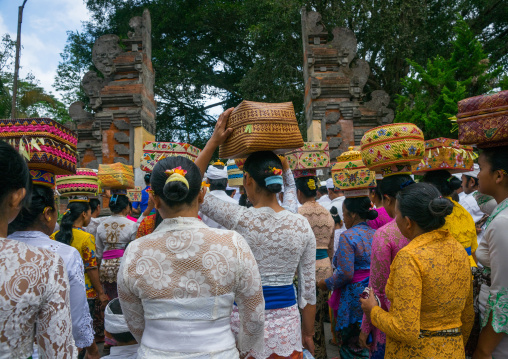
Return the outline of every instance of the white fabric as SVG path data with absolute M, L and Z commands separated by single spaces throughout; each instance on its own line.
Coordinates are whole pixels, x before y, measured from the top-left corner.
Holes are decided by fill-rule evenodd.
M 316 201 L 324 207 L 326 207 L 327 204 L 331 203 L 331 201 L 328 195 L 323 195 Z
M 110 355 L 101 358 L 104 359 L 136 359 L 138 354 L 138 352 L 140 345 L 138 344 L 134 344 L 132 345 L 116 346 L 112 346 L 110 349 Z
M 228 196 L 226 192 L 222 190 L 215 190 L 209 192 L 210 194 L 215 196 L 220 199 L 229 203 L 239 204 L 237 200 L 236 202 L 232 197 Z M 208 226 L 212 228 L 222 229 L 226 228 L 222 226 L 207 216 L 202 213 L 199 213 L 200 216 L 203 222 Z
M 206 177 L 211 180 L 223 179 L 227 179 L 228 178 L 227 167 L 224 167 L 222 170 L 217 168 L 214 166 L 209 166 L 206 173 Z
M 327 182 L 325 181 L 321 181 L 320 183 L 320 187 L 326 187 Z
M 462 202 L 464 199 L 466 195 L 467 194 L 463 191 L 459 193 L 458 192 L 459 202 L 461 205 L 462 203 Z
M 222 225 L 239 233 L 244 236 L 253 252 L 259 267 L 262 285 L 267 286 L 275 286 L 292 285 L 294 274 L 298 274 L 298 303 L 301 309 L 308 304 L 316 304 L 315 266 L 316 242 L 314 234 L 306 218 L 286 210 L 277 213 L 269 207 L 255 208 L 248 208 L 225 202 L 214 196 L 206 195 L 201 211 Z M 295 305 L 295 310 L 276 310 L 272 313 L 266 312 L 265 339 L 265 347 L 262 353 L 255 349 L 251 352 L 257 357 L 266 358 L 275 353 L 281 356 L 288 356 L 294 351 L 302 351 L 300 326 L 296 331 L 290 323 L 300 323 L 299 313 Z M 284 195 L 285 206 L 296 209 L 296 192 L 291 171 L 285 171 L 284 176 L 286 183 L 286 191 Z M 284 337 L 288 345 L 273 345 L 273 343 L 281 343 Z
M 480 171 L 480 169 L 479 165 L 475 163 L 473 171 L 471 171 L 463 173 L 464 175 L 476 178 L 478 178 L 478 175 Z
M 346 229 L 344 225 L 339 229 L 335 229 L 334 236 L 334 255 L 337 251 L 339 246 L 339 240 L 342 233 L 346 231 Z M 333 266 L 333 263 L 332 264 Z
M 504 334 L 500 342 L 495 349 L 492 354 L 492 359 L 501 358 L 508 358 L 508 335 Z M 479 295 L 479 305 L 481 316 L 481 320 L 483 321 L 486 306 L 490 292 L 490 288 L 486 285 L 484 283 L 481 287 Z
M 185 218 L 164 219 L 154 232 L 131 243 L 125 252 L 118 276 L 118 289 L 123 311 L 131 332 L 141 345 L 137 358 L 239 358 L 238 350 L 245 355 L 251 348 L 263 349 L 264 302 L 259 271 L 254 257 L 245 239 L 236 232 L 209 228 L 197 218 Z M 231 331 L 229 323 L 234 300 L 242 313 L 241 329 L 236 345 L 231 346 L 228 338 L 206 337 L 217 332 L 226 333 Z M 195 351 L 210 344 L 210 339 L 223 343 L 219 350 L 199 352 Z M 185 336 L 185 340 L 171 340 Z M 222 202 L 213 195 L 206 195 Z
M 72 323 L 72 331 L 76 346 L 80 348 L 86 348 L 93 344 L 94 337 L 94 332 L 92 328 L 92 319 L 90 315 L 87 300 L 84 276 L 84 267 L 82 259 L 78 251 L 74 248 L 68 245 L 52 240 L 45 234 L 39 231 L 18 231 L 7 237 L 14 240 L 36 247 L 45 249 L 58 254 L 63 259 L 69 283 L 70 297 L 70 304 Z
M 465 194 L 461 200 L 460 199 L 460 203 L 471 215 L 475 223 L 482 219 L 484 215 L 483 211 L 482 211 L 478 205 L 476 200 L 473 195 L 473 193 L 467 194 L 463 193 Z M 484 230 L 482 228 L 482 230 L 477 236 L 477 243 L 479 244 L 483 239 L 484 234 Z
M 337 197 L 326 204 L 321 204 L 329 211 L 330 211 L 332 207 L 336 207 L 341 218 L 343 221 L 343 209 L 342 209 L 344 201 L 345 201 L 346 197 L 344 196 L 339 196 L 341 197 Z
M 34 340 L 37 339 L 39 354 L 47 358 L 58 359 L 78 358 L 72 334 L 72 323 L 69 302 L 69 285 L 64 263 L 59 255 L 50 251 L 25 244 L 15 240 L 0 238 L 0 338 L 0 359 L 29 358 L 33 353 Z
M 108 216 L 103 217 L 91 218 L 90 222 L 88 226 L 83 228 L 86 232 L 91 234 L 95 237 L 93 238 L 97 238 L 97 230 L 102 221 L 110 217 Z
M 130 332 L 123 314 L 114 314 L 111 309 L 110 306 L 113 301 L 110 301 L 106 307 L 104 315 L 104 320 L 105 330 L 110 333 L 113 334 L 127 333 Z M 119 300 L 115 298 L 114 300 Z
M 326 185 L 327 189 L 334 189 L 335 185 L 334 186 L 334 182 L 332 178 L 326 180 Z

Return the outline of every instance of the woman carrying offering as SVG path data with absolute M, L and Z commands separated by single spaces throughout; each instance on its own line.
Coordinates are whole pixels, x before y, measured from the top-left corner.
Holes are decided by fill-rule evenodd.
M 292 174 L 286 161 L 282 164 L 280 159 L 271 151 L 250 154 L 244 164 L 244 187 L 253 206 L 249 208 L 227 202 L 207 194 L 200 208 L 201 212 L 228 229 L 234 230 L 244 236 L 253 252 L 259 267 L 265 302 L 265 341 L 263 350 L 253 349 L 250 354 L 258 358 L 303 358 L 302 346 L 314 352 L 313 344 L 316 296 L 315 280 L 316 240 L 308 221 L 302 216 L 286 210 L 279 205 L 276 194 L 281 191 L 283 181 L 285 186 L 284 205 L 289 205 L 296 212 L 296 191 Z M 195 162 L 203 174 L 216 148 L 223 143 L 233 130 L 226 128 L 226 122 L 232 110 L 231 108 L 220 116 L 212 136 Z M 232 322 L 233 329 L 238 332 L 240 318 L 235 307 Z M 298 293 L 296 298 L 293 283 L 295 272 L 298 277 Z M 297 304 L 302 310 L 302 324 Z
M 344 223 L 347 230 L 341 234 L 338 249 L 333 258 L 335 269 L 332 276 L 319 282 L 318 287 L 322 290 L 334 290 L 329 303 L 336 315 L 336 328 L 340 350 L 341 359 L 364 358 L 369 358 L 368 350 L 360 347 L 358 342 L 362 317 L 362 312 L 358 298 L 368 284 L 369 276 L 371 249 L 372 239 L 375 231 L 367 225 L 366 220 L 377 218 L 377 212 L 370 209 L 371 205 L 370 199 L 366 196 L 354 198 L 346 198 L 343 204 Z
M 0 179 L 0 299 L 2 306 L 0 313 L 0 352 L 2 358 L 28 358 L 32 355 L 34 343 L 37 342 L 39 355 L 44 355 L 48 358 L 68 359 L 77 357 L 77 352 L 72 334 L 72 323 L 69 302 L 69 285 L 63 260 L 59 255 L 43 248 L 39 248 L 14 240 L 6 239 L 8 226 L 17 216 L 25 205 L 24 199 L 30 188 L 30 173 L 25 161 L 17 151 L 5 142 L 0 141 L 0 171 L 3 175 Z
M 128 244 L 135 239 L 137 231 L 137 224 L 126 217 L 130 212 L 129 201 L 125 191 L 119 191 L 113 194 L 109 202 L 109 208 L 113 214 L 101 222 L 97 229 L 97 236 L 96 240 L 97 252 L 97 258 L 100 268 L 100 280 L 108 297 L 111 299 L 118 297 L 117 288 L 117 275 L 121 259 Z
M 472 285 L 469 258 L 463 248 L 449 232 L 442 230 L 446 217 L 453 212 L 453 204 L 449 199 L 443 198 L 435 187 L 425 182 L 408 186 L 397 194 L 396 222 L 402 234 L 411 242 L 399 251 L 391 266 L 391 271 L 386 288 L 386 295 L 391 304 L 389 312 L 380 307 L 371 289 L 368 299 L 360 299 L 364 312 L 371 320 L 372 324 L 386 334 L 387 339 L 385 357 L 390 358 L 432 358 L 464 358 L 464 347 L 472 327 L 474 316 L 472 304 Z
M 199 204 L 203 202 L 202 177 L 198 167 L 189 159 L 182 157 L 167 157 L 155 165 L 151 178 L 151 186 L 154 203 L 163 220 L 154 232 L 133 242 L 126 248 L 118 274 L 118 291 L 122 309 L 131 332 L 140 345 L 137 359 L 152 358 L 186 358 L 235 359 L 246 356 L 251 350 L 263 350 L 264 304 L 259 271 L 253 255 L 244 238 L 236 232 L 209 228 L 198 219 Z M 238 336 L 236 342 L 231 327 L 231 315 L 233 302 L 237 304 L 240 316 Z
M 298 200 L 302 205 L 298 210 L 299 214 L 307 218 L 316 238 L 316 282 L 331 276 L 332 270 L 330 258 L 333 257 L 333 253 L 334 233 L 335 223 L 330 213 L 324 207 L 317 203 L 315 199 L 317 190 L 317 180 L 315 176 L 308 176 L 306 177 L 300 177 L 296 179 L 297 194 Z M 315 350 L 314 357 L 317 359 L 327 359 L 326 344 L 324 330 L 324 320 L 327 316 L 328 310 L 328 290 L 321 290 L 317 287 L 316 298 L 316 317 L 314 327 L 315 331 L 314 340 Z
M 377 179 L 377 186 L 370 190 L 369 197 L 376 208 L 375 210 L 378 212 L 378 216 L 375 220 L 371 220 L 367 221 L 368 225 L 372 228 L 376 230 L 380 228 L 393 220 L 393 216 L 392 218 L 384 206 L 383 200 L 383 196 L 380 190 L 381 185 L 382 181 L 382 177 L 381 179 Z
M 400 249 L 407 245 L 410 242 L 401 233 L 394 219 L 379 229 L 375 232 L 372 244 L 369 285 L 380 300 L 381 308 L 387 311 L 390 309 L 390 303 L 385 294 L 385 289 L 390 273 L 390 268 L 392 263 Z M 396 197 L 400 190 L 415 183 L 408 174 L 397 174 L 384 178 L 380 184 L 379 189 L 383 197 L 383 204 L 387 214 L 391 217 L 395 219 Z M 386 335 L 372 324 L 369 317 L 364 314 L 361 327 L 360 342 L 361 346 L 370 350 L 370 357 L 374 359 L 381 359 L 385 357 L 385 353 Z M 372 341 L 371 344 L 368 339 L 370 334 Z
M 479 191 L 483 194 L 492 196 L 498 204 L 487 221 L 485 233 L 476 253 L 479 263 L 484 266 L 482 277 L 488 278 L 481 286 L 479 301 L 482 320 L 482 329 L 473 359 L 508 358 L 508 242 L 507 238 L 508 228 L 508 146 L 485 149 L 480 156 L 478 162 L 480 166 L 479 181 Z

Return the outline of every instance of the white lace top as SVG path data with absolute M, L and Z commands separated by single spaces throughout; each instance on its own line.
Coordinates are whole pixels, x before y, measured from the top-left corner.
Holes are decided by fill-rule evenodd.
M 298 214 L 285 210 L 277 212 L 268 207 L 258 208 L 248 208 L 225 202 L 212 195 L 207 194 L 201 207 L 201 211 L 218 223 L 241 234 L 247 241 L 257 261 L 263 286 L 283 286 L 292 284 L 296 272 L 298 279 L 298 306 L 303 309 L 307 304 L 316 304 L 315 268 L 316 256 L 316 240 L 313 232 L 306 218 Z M 256 356 L 267 357 L 274 353 L 281 356 L 288 356 L 295 351 L 301 351 L 301 328 L 298 310 L 294 307 L 266 311 L 265 342 L 264 352 L 251 352 Z M 297 211 L 296 191 L 291 171 L 287 171 L 284 175 L 285 184 L 284 201 L 284 206 Z
M 138 359 L 175 358 L 239 358 L 239 352 L 243 354 L 254 348 L 263 349 L 264 301 L 258 267 L 251 251 L 244 238 L 236 232 L 209 228 L 197 218 L 179 218 L 165 219 L 154 232 L 131 243 L 125 252 L 118 275 L 118 292 L 125 318 L 132 333 L 141 345 L 138 354 Z M 230 317 L 234 300 L 238 306 L 241 318 L 240 333 L 236 342 L 231 330 Z
M 69 286 L 63 260 L 56 254 L 44 249 L 40 249 L 14 240 L 0 238 L 0 359 L 26 359 L 32 355 L 35 336 L 39 347 L 39 354 L 49 358 L 77 358 L 77 353 L 72 334 L 72 324 L 69 306 Z
M 61 256 L 64 262 L 69 282 L 70 296 L 70 303 L 72 322 L 72 331 L 76 346 L 80 348 L 86 348 L 93 344 L 94 334 L 92 327 L 92 320 L 89 311 L 87 300 L 84 276 L 84 269 L 83 262 L 79 253 L 75 248 L 53 240 L 43 233 L 39 231 L 17 231 L 7 238 L 40 248 L 44 248 Z

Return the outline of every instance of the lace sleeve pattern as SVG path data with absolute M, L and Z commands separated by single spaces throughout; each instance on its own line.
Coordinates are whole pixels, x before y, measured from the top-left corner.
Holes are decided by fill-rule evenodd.
M 353 246 L 348 237 L 345 233 L 342 233 L 340 237 L 338 250 L 334 257 L 334 261 L 335 269 L 333 273 L 332 277 L 325 280 L 327 287 L 331 290 L 335 290 L 341 288 L 352 280 L 354 273 L 355 251 Z
M 128 269 L 131 259 L 130 261 L 129 250 L 133 247 L 129 246 L 125 251 L 124 255 L 124 259 L 121 263 L 119 268 L 117 282 L 119 299 L 120 299 L 122 310 L 126 319 L 127 324 L 132 334 L 138 343 L 141 343 L 141 338 L 142 338 L 145 326 L 144 311 L 141 299 L 134 288 L 129 276 Z
M 234 230 L 236 227 L 242 215 L 245 213 L 246 207 L 244 207 L 234 203 L 227 202 L 209 193 L 205 197 L 203 203 L 200 208 L 201 213 L 202 213 L 227 229 Z
M 239 314 L 240 321 L 239 330 L 237 337 L 237 346 L 241 356 L 245 356 L 251 351 L 261 353 L 264 348 L 264 333 L 265 305 L 258 266 L 253 254 L 244 238 L 235 233 L 232 239 L 237 245 L 238 250 L 237 254 L 240 265 L 238 276 L 239 278 L 238 287 L 235 294 L 235 299 Z
M 375 307 L 371 313 L 371 317 L 372 323 L 389 337 L 402 342 L 408 342 L 417 341 L 420 329 L 420 314 L 421 310 L 420 306 L 422 295 L 422 284 L 421 275 L 418 264 L 407 252 L 399 252 L 392 265 L 392 272 L 390 276 L 392 283 L 393 292 L 392 296 L 393 300 L 391 304 L 390 313 L 379 307 Z
M 298 204 L 296 186 L 294 178 L 291 170 L 288 170 L 283 173 L 284 189 L 284 195 L 283 200 L 282 207 L 293 213 L 298 213 Z

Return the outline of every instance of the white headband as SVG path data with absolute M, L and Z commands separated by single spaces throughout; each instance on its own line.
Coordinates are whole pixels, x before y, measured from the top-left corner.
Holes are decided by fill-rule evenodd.
M 130 333 L 130 329 L 128 328 L 127 324 L 123 315 L 119 314 L 114 314 L 110 308 L 110 304 L 114 301 L 110 301 L 106 307 L 105 312 L 104 320 L 105 324 L 105 330 L 111 334 Z
M 333 179 L 329 178 L 331 179 L 329 179 L 326 181 L 326 185 L 327 189 L 334 189 L 335 186 L 334 185 Z
M 226 179 L 228 178 L 227 169 L 225 166 L 222 170 L 217 168 L 213 166 L 209 166 L 206 173 L 206 177 L 211 180 L 222 179 Z

